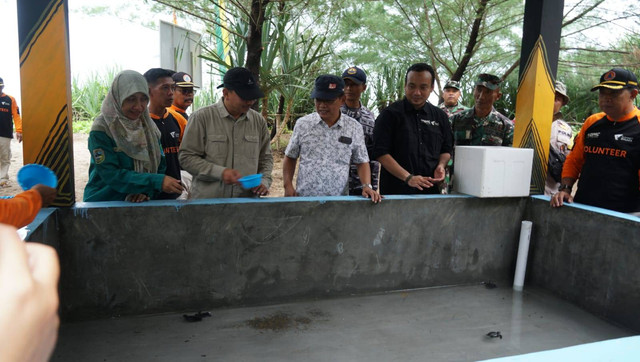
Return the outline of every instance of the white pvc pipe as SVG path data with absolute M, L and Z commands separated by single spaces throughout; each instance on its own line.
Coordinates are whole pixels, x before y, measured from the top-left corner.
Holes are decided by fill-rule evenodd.
M 521 224 L 521 228 L 515 273 L 513 285 L 513 289 L 516 291 L 522 291 L 525 277 L 527 262 L 532 226 L 532 222 L 524 220 Z

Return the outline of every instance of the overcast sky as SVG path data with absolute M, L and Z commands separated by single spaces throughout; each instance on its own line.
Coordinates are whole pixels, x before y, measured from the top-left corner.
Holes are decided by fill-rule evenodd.
M 83 79 L 93 73 L 105 73 L 109 68 L 132 69 L 142 73 L 150 68 L 160 66 L 159 32 L 141 24 L 137 22 L 125 19 L 128 14 L 119 14 L 87 15 L 80 11 L 81 7 L 107 5 L 113 9 L 128 8 L 122 5 L 132 2 L 123 0 L 69 0 L 70 53 L 72 77 Z M 20 103 L 19 53 L 16 0 L 0 0 L 0 8 L 3 15 L 2 23 L 4 47 L 0 53 L 0 75 L 4 80 L 6 93 L 14 96 Z M 171 16 L 167 14 L 166 19 L 149 14 L 149 24 L 158 24 L 159 20 L 172 21 Z
M 172 15 L 145 14 L 147 7 L 141 0 L 69 0 L 70 51 L 72 76 L 81 80 L 93 73 L 104 74 L 109 68 L 131 69 L 143 72 L 152 67 L 160 67 L 159 32 L 150 27 L 156 27 L 160 20 L 172 22 Z M 0 53 L 0 77 L 4 78 L 6 93 L 13 95 L 20 102 L 19 56 L 18 45 L 16 0 L 0 0 L 0 11 L 2 18 L 3 43 L 4 47 Z M 607 0 L 601 10 L 602 14 L 615 11 L 611 9 L 625 8 L 624 0 Z M 96 15 L 88 15 L 81 9 L 100 6 L 107 7 L 112 10 Z M 608 43 L 614 40 L 611 33 L 600 30 L 601 43 Z M 184 24 L 179 17 L 178 24 L 196 31 L 203 31 Z M 565 0 L 566 7 L 578 0 Z

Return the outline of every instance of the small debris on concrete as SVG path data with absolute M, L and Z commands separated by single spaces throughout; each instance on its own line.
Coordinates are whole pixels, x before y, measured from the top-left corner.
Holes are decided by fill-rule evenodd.
M 277 332 L 308 325 L 313 321 L 309 318 L 305 317 L 295 317 L 283 312 L 278 312 L 270 316 L 261 318 L 257 317 L 245 322 L 247 325 L 255 329 L 262 330 L 269 330 Z
M 312 321 L 310 318 L 306 317 L 297 317 L 296 319 L 295 317 L 295 322 L 301 325 L 307 325 L 311 323 Z
M 184 313 L 183 318 L 188 322 L 198 322 L 202 321 L 203 318 L 212 316 L 210 312 L 203 312 L 201 311 L 191 315 L 185 314 Z
M 485 335 L 489 338 L 498 338 L 502 339 L 503 337 L 500 331 L 492 331 L 490 332 L 489 332 Z
M 498 286 L 494 283 L 489 281 L 487 282 L 483 282 L 484 286 L 488 289 L 493 289 L 497 287 Z
M 316 318 L 320 318 L 327 317 L 327 316 L 321 309 L 315 308 L 307 311 L 307 315 L 308 314 L 312 317 Z

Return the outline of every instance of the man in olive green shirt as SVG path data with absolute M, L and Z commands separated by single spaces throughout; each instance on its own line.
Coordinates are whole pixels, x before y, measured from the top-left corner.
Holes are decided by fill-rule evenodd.
M 228 70 L 224 77 L 223 84 L 217 88 L 223 87 L 223 98 L 215 104 L 198 110 L 190 116 L 180 147 L 179 156 L 181 167 L 193 175 L 193 180 L 189 198 L 220 198 L 260 196 L 267 195 L 272 181 L 271 176 L 273 160 L 270 148 L 270 135 L 264 118 L 250 107 L 263 95 L 258 86 L 254 76 L 248 69 L 238 67 Z M 240 177 L 258 173 L 263 175 L 261 185 L 248 190 L 243 189 L 238 180 Z

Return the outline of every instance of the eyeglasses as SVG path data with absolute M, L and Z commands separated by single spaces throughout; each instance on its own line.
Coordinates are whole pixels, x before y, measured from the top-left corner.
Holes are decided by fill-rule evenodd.
M 195 94 L 196 92 L 196 90 L 192 88 L 186 88 L 178 87 L 177 89 L 183 94 L 187 95 L 190 94 Z

